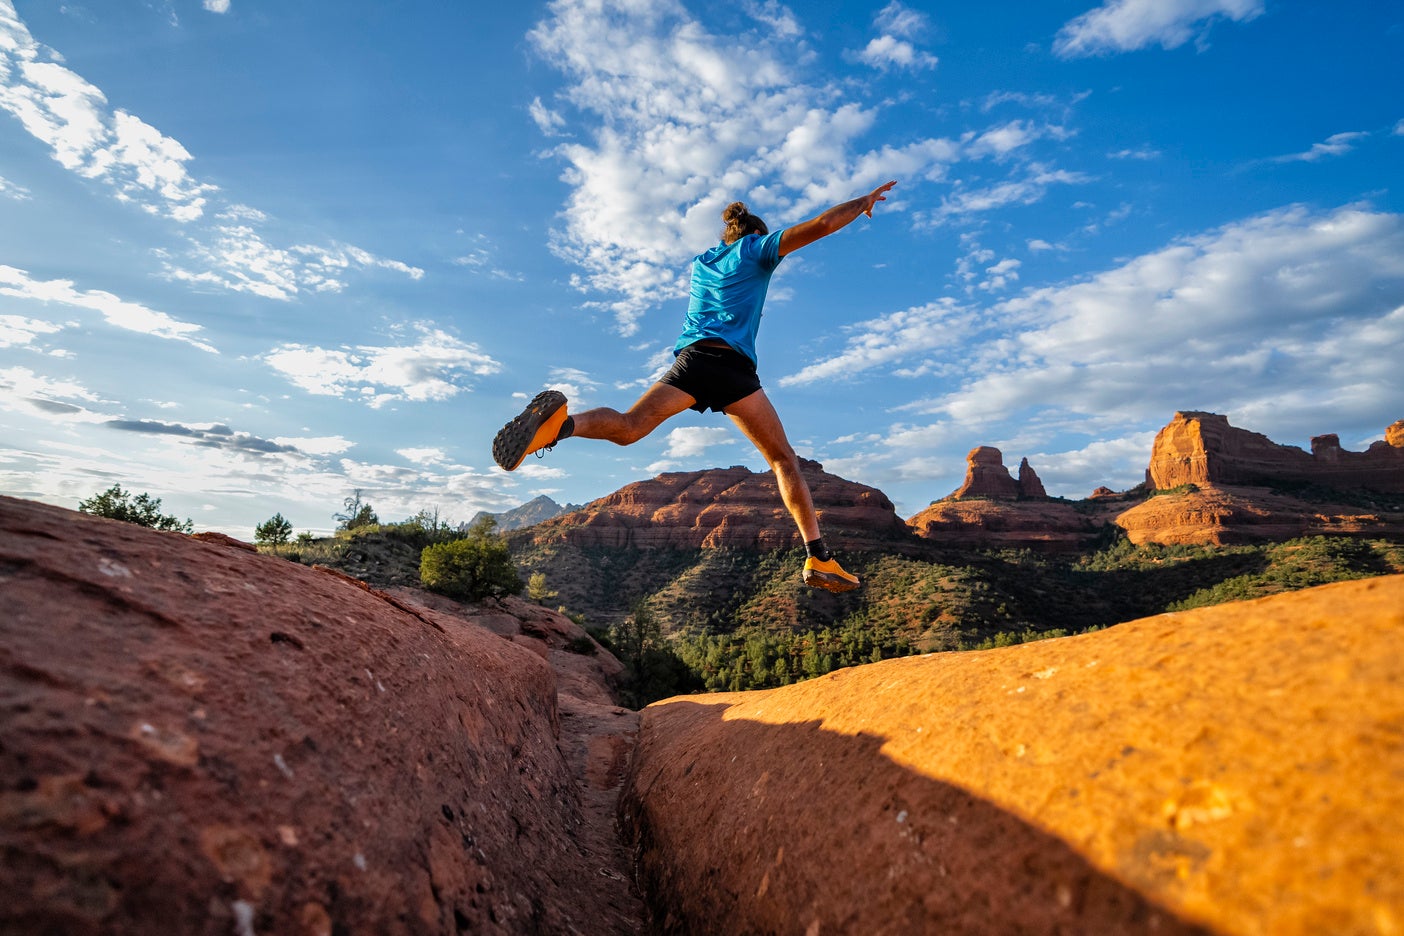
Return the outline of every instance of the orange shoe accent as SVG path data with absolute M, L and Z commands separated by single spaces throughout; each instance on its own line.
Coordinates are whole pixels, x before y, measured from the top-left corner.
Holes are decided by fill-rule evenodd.
M 835 559 L 824 561 L 808 556 L 804 567 L 803 580 L 806 585 L 822 588 L 832 592 L 839 593 L 850 591 L 859 588 L 862 584 L 857 577 L 845 571 Z
M 492 445 L 493 458 L 506 471 L 514 471 L 527 455 L 553 446 L 568 415 L 565 395 L 555 390 L 546 390 L 536 395 L 524 410 L 497 433 Z

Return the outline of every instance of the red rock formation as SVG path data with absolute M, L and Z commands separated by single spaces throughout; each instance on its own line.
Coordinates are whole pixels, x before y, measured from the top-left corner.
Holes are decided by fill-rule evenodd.
M 0 496 L 0 881 L 0 932 L 127 933 L 633 932 L 638 926 L 623 870 L 590 822 L 593 798 L 617 778 L 628 731 L 562 730 L 561 721 L 628 722 L 582 671 L 562 681 L 561 710 L 550 659 L 562 651 L 570 621 L 508 602 L 517 620 L 477 623 L 470 612 L 415 603 L 410 593 L 375 593 L 356 581 L 242 549 Z M 598 776 L 582 788 L 571 765 Z
M 967 454 L 967 472 L 963 484 L 948 497 L 957 500 L 962 498 L 983 497 L 1002 499 L 1017 499 L 1020 493 L 1018 484 L 1003 464 L 1001 450 L 991 446 L 978 446 Z
M 1013 478 L 1003 463 L 1001 450 L 991 446 L 979 446 L 969 452 L 967 458 L 967 472 L 962 486 L 947 497 L 954 500 L 977 497 L 1011 500 L 1023 498 L 1046 498 L 1047 494 L 1041 481 L 1026 458 L 1020 461 L 1018 481 Z
M 646 708 L 623 815 L 637 844 L 641 872 L 670 931 L 720 933 L 1252 933 L 1293 934 L 1393 932 L 1404 920 L 1404 774 L 1404 675 L 1399 654 L 1381 650 L 1404 642 L 1404 576 L 1332 585 L 1256 601 L 1150 618 L 1082 636 L 977 653 L 947 653 L 885 661 L 772 691 L 678 698 Z
M 1047 493 L 1041 481 L 1026 457 L 1021 460 L 1018 475 L 1018 488 L 1021 499 L 1038 499 L 1047 498 Z
M 1190 492 L 1152 497 L 1116 515 L 1114 521 L 1134 544 L 1189 545 L 1223 545 L 1280 541 L 1302 536 L 1328 535 L 1339 536 L 1404 537 L 1404 514 L 1338 504 L 1309 503 L 1262 488 L 1212 485 L 1205 484 Z
M 1093 514 L 1078 510 L 1071 504 L 1046 499 L 1039 501 L 944 500 L 934 503 L 908 520 L 909 526 L 921 537 L 945 546 L 987 548 L 1077 549 L 1085 547 L 1095 540 L 1112 513 Z
M 1364 454 L 1342 450 L 1335 435 L 1326 435 L 1313 438 L 1311 455 L 1295 447 L 1276 444 L 1262 434 L 1232 427 L 1225 416 L 1199 412 L 1179 412 L 1156 436 L 1147 475 L 1148 484 L 1159 489 L 1171 489 L 1184 484 L 1261 485 L 1277 482 L 1305 482 L 1330 487 L 1404 493 L 1404 420 L 1394 423 L 1386 431 L 1386 440 L 1372 444 Z
M 802 545 L 794 523 L 782 503 L 773 473 L 756 473 L 739 466 L 726 469 L 665 473 L 647 481 L 633 483 L 570 514 L 549 520 L 528 529 L 534 543 L 608 547 L 781 549 Z M 848 549 L 880 548 L 893 539 L 910 535 L 889 499 L 877 489 L 828 474 L 816 461 L 800 460 L 826 537 Z

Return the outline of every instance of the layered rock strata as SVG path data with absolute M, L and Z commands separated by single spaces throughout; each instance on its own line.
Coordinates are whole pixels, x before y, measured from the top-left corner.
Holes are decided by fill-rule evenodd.
M 624 814 L 656 903 L 657 923 L 669 932 L 979 934 L 1000 932 L 1294 934 L 1395 932 L 1404 927 L 1404 750 L 1404 662 L 1382 649 L 1404 642 L 1404 576 L 1326 586 L 1257 601 L 1149 618 L 1096 633 L 978 653 L 950 653 L 882 662 L 771 691 L 674 699 L 646 708 Z
M 1404 493 L 1404 419 L 1387 427 L 1384 440 L 1375 442 L 1362 454 L 1341 449 L 1337 435 L 1321 435 L 1311 439 L 1312 453 L 1273 442 L 1264 435 L 1231 426 L 1225 416 L 1202 412 L 1179 412 L 1156 436 L 1147 473 L 1147 482 L 1156 489 L 1169 489 L 1192 483 L 1248 486 L 1287 482 L 1314 484 L 1332 488 L 1363 489 L 1389 493 Z
M 802 545 L 794 523 L 783 505 L 773 472 L 756 473 L 741 465 L 725 469 L 664 473 L 650 480 L 633 483 L 572 513 L 531 527 L 531 540 L 539 545 L 562 544 L 581 546 L 696 549 L 700 548 L 781 549 Z M 893 539 L 904 539 L 911 535 L 890 501 L 880 490 L 827 473 L 819 463 L 803 459 L 801 465 L 826 536 L 850 549 L 881 548 Z

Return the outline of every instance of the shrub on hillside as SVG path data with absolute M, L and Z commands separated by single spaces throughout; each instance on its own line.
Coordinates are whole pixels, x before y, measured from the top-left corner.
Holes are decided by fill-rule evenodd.
M 132 495 L 125 491 L 117 484 L 105 491 L 80 502 L 78 506 L 79 511 L 107 518 L 129 522 L 159 530 L 189 533 L 193 532 L 193 523 L 188 519 L 181 521 L 176 516 L 161 514 L 161 498 L 153 498 L 147 493 Z
M 463 539 L 427 546 L 421 554 L 420 579 L 426 588 L 457 600 L 477 601 L 487 598 L 520 593 L 524 587 L 505 544 L 500 538 L 490 535 L 473 535 Z

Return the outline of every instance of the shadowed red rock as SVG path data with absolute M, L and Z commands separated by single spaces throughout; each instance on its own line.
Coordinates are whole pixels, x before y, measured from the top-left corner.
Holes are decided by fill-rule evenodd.
M 638 930 L 627 883 L 587 819 L 590 799 L 607 793 L 630 732 L 601 727 L 557 737 L 562 718 L 625 724 L 630 716 L 584 686 L 593 676 L 581 668 L 558 713 L 553 660 L 574 626 L 557 614 L 508 601 L 517 625 L 499 636 L 462 608 L 415 605 L 412 594 L 385 595 L 338 576 L 258 554 L 219 539 L 213 543 L 0 496 L 0 726 L 0 933 L 612 933 Z M 591 779 L 582 791 L 574 771 Z
M 976 653 L 952 653 L 882 662 L 771 691 L 673 699 L 646 709 L 624 812 L 639 849 L 642 875 L 655 890 L 660 928 L 677 932 L 921 934 L 1196 932 L 1259 934 L 1393 933 L 1404 928 L 1404 664 L 1396 650 L 1404 639 L 1404 576 L 1327 586 L 1251 602 L 1149 618 L 1083 636 Z

